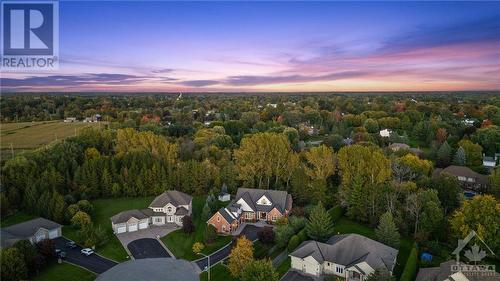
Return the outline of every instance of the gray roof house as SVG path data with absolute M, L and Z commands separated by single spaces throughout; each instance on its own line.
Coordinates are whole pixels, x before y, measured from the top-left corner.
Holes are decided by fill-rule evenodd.
M 168 223 L 173 223 L 179 226 L 182 225 L 182 219 L 184 216 L 192 214 L 192 197 L 179 191 L 171 190 L 163 193 L 156 197 L 151 203 L 148 208 L 139 210 L 137 209 L 129 210 L 121 212 L 111 217 L 112 227 L 116 234 L 127 232 L 133 232 L 142 229 L 150 228 L 150 225 L 164 225 Z
M 313 241 L 305 241 L 294 251 L 289 255 L 291 258 L 291 269 L 309 276 L 319 277 L 325 274 L 333 274 L 348 280 L 362 280 L 377 269 L 382 268 L 386 269 L 392 273 L 397 260 L 398 250 L 366 237 L 356 234 L 335 235 L 325 243 Z
M 488 176 L 480 174 L 467 167 L 463 166 L 458 166 L 452 165 L 442 169 L 434 169 L 433 176 L 443 175 L 445 174 L 451 176 L 456 177 L 464 189 L 475 191 L 481 191 L 486 188 L 489 184 Z
M 34 244 L 42 240 L 47 239 L 53 239 L 62 236 L 62 225 L 47 219 L 43 218 L 37 218 L 24 222 L 0 229 L 1 247 L 3 248 L 12 246 L 16 242 L 20 240 L 27 240 Z
M 458 267 L 456 260 L 451 260 L 441 263 L 439 267 L 423 268 L 420 269 L 417 276 L 415 281 L 495 281 L 500 280 L 500 274 L 493 272 L 490 274 L 478 274 L 478 272 L 470 271 L 469 270 L 463 271 L 458 270 L 463 266 L 467 266 L 461 262 Z

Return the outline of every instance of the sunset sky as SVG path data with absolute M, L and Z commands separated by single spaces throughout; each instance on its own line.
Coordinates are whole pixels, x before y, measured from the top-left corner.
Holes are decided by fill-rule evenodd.
M 373 91 L 500 90 L 500 2 L 242 2 L 157 2 L 111 1 L 102 2 L 62 1 L 60 5 L 60 67 L 58 71 L 42 73 L 2 73 L 1 91 L 184 91 L 253 91 Z

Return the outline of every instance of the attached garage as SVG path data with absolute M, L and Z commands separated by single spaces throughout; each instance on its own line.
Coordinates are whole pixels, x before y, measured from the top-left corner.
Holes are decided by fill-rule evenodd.
M 116 233 L 123 233 L 127 231 L 127 228 L 125 224 L 124 226 L 122 226 L 116 227 Z
M 54 239 L 61 236 L 61 228 L 57 228 L 57 229 L 50 230 L 48 236 L 49 234 L 49 239 Z
M 45 230 L 41 230 L 41 229 L 36 233 L 35 238 L 35 242 L 37 243 L 43 240 L 48 238 L 47 232 Z
M 139 224 L 139 229 L 144 229 L 148 228 L 148 221 L 141 221 Z
M 128 232 L 133 232 L 138 230 L 138 223 L 136 222 L 132 222 L 134 223 L 130 223 L 126 224 L 128 225 Z

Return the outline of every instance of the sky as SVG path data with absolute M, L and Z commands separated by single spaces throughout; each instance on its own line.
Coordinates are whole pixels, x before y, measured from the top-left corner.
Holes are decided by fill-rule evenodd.
M 222 2 L 84 1 L 60 1 L 60 68 L 56 71 L 21 73 L 1 73 L 1 91 L 53 91 L 178 92 L 349 91 L 423 91 L 500 90 L 500 2 L 323 2 L 302 1 L 256 2 L 228 1 Z

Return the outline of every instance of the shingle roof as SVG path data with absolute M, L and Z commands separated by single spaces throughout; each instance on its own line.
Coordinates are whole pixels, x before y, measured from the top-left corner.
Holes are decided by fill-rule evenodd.
M 137 209 L 132 209 L 134 210 L 129 210 L 121 212 L 111 217 L 111 220 L 114 224 L 127 222 L 129 219 L 133 217 L 140 220 L 150 217 L 142 211 Z
M 156 197 L 149 206 L 150 207 L 154 207 L 159 208 L 163 207 L 169 203 L 170 203 L 175 206 L 182 205 L 187 205 L 192 201 L 192 197 L 189 195 L 178 191 L 172 190 L 163 193 Z
M 48 230 L 52 230 L 61 227 L 61 225 L 53 221 L 43 218 L 37 218 L 28 221 L 13 225 L 8 227 L 2 228 L 2 232 L 6 232 L 13 236 L 17 237 L 26 238 L 30 237 L 36 233 L 41 227 Z
M 285 208 L 291 207 L 291 202 L 290 202 L 291 198 L 286 191 L 271 190 L 255 189 L 243 188 L 239 188 L 235 198 L 236 203 L 239 199 L 243 199 L 250 207 L 254 211 L 263 211 L 267 212 L 271 210 L 275 207 L 282 213 L 285 211 Z M 270 200 L 272 204 L 271 206 L 264 205 L 260 205 L 254 204 L 264 195 Z
M 188 210 L 186 208 L 182 207 L 178 207 L 176 210 L 175 215 L 186 215 L 188 214 Z
M 366 237 L 356 234 L 346 234 L 344 235 L 338 235 L 331 237 L 327 243 L 322 243 L 314 241 L 305 241 L 293 252 L 289 255 L 301 258 L 311 256 L 320 263 L 327 261 L 332 262 L 346 266 L 353 266 L 358 263 L 364 261 L 374 269 L 381 268 L 386 268 L 392 272 L 398 252 L 398 250 Z
M 415 281 L 438 281 L 447 280 L 447 278 L 453 274 L 452 269 L 452 265 L 456 264 L 456 260 L 452 260 L 441 263 L 439 267 L 425 268 L 420 269 L 416 278 Z M 490 276 L 478 276 L 473 272 L 464 272 L 465 277 L 470 281 L 497 281 L 499 277 L 500 277 L 498 273 L 493 274 Z
M 232 223 L 236 219 L 226 208 L 223 208 L 219 209 L 219 214 L 221 214 L 228 223 Z
M 455 176 L 460 176 L 472 178 L 476 178 L 478 183 L 483 184 L 488 184 L 488 177 L 484 175 L 478 173 L 465 166 L 458 166 L 452 165 L 443 169 L 436 173 L 444 174 L 443 173 Z

